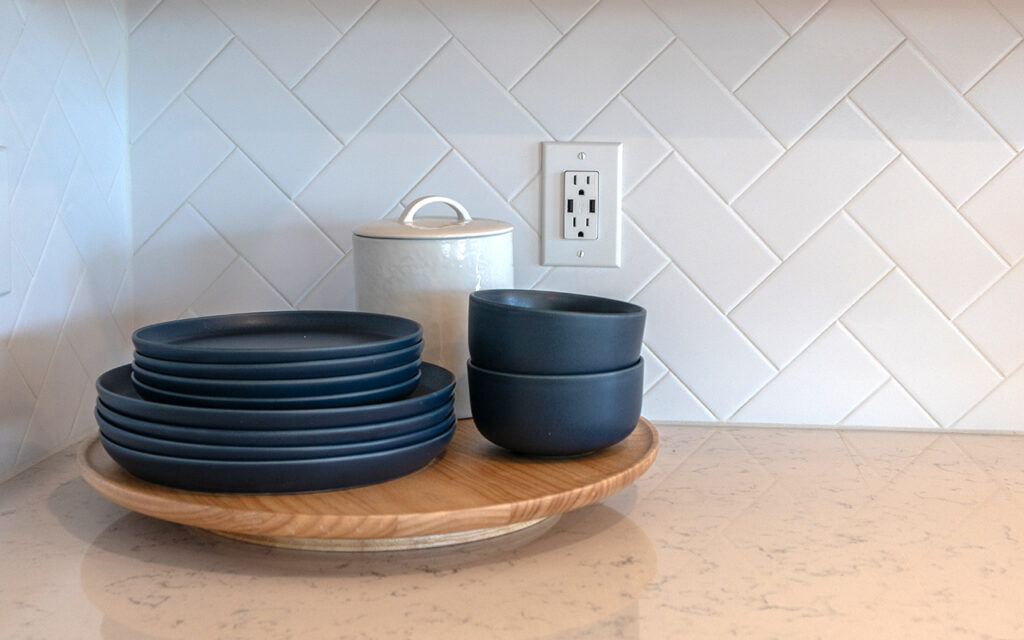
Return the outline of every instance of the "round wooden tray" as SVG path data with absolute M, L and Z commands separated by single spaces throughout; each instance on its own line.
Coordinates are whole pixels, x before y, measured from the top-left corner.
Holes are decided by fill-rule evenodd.
M 566 459 L 547 459 L 516 456 L 487 442 L 470 419 L 459 421 L 454 438 L 444 454 L 420 471 L 388 482 L 345 490 L 300 494 L 262 495 L 192 492 L 149 483 L 129 474 L 108 456 L 96 437 L 84 443 L 78 457 L 84 479 L 106 498 L 136 512 L 258 544 L 320 550 L 389 550 L 449 545 L 503 535 L 600 500 L 630 485 L 652 465 L 658 450 L 658 433 L 643 417 L 630 436 L 618 444 L 590 455 Z

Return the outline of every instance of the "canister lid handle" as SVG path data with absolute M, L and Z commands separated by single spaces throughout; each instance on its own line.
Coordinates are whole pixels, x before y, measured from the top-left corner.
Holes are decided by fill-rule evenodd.
M 450 198 L 435 195 L 420 197 L 412 202 L 399 217 L 398 222 L 404 224 L 412 224 L 414 216 L 421 208 L 434 203 L 443 203 L 449 205 L 457 214 L 459 220 L 465 222 L 473 220 L 465 207 L 460 203 Z

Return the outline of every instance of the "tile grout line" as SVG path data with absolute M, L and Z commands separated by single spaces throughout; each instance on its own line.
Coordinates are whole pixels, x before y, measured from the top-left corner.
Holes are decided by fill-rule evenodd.
M 957 425 L 965 419 L 974 411 L 979 408 L 982 404 L 1003 387 L 1005 383 L 1016 375 L 1024 370 L 1024 363 L 1022 363 L 1005 375 L 1003 379 L 984 394 L 975 402 L 960 416 L 950 423 L 950 427 L 958 429 Z

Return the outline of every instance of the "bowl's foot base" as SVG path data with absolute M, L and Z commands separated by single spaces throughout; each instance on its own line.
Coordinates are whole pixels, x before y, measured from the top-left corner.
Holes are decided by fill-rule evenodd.
M 366 539 L 344 538 L 313 538 L 249 534 L 223 531 L 207 530 L 211 533 L 224 537 L 249 543 L 282 548 L 317 551 L 357 552 L 396 551 L 433 548 L 475 542 L 509 534 L 528 528 L 559 516 L 555 515 L 501 526 L 457 532 L 411 537 Z

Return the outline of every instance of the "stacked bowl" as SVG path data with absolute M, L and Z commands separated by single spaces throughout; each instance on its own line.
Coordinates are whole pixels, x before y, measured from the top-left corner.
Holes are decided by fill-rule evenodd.
M 473 419 L 482 435 L 492 442 L 517 453 L 542 456 L 567 456 L 585 454 L 615 444 L 628 436 L 639 421 L 643 388 L 643 362 L 640 356 L 646 313 L 642 307 L 626 302 L 594 296 L 535 290 L 496 289 L 473 292 L 469 301 L 469 349 L 468 378 Z
M 156 483 L 189 490 L 255 493 L 289 493 L 326 490 L 382 482 L 422 468 L 445 449 L 457 424 L 453 411 L 454 376 L 444 368 L 421 362 L 422 328 L 412 320 L 389 315 L 333 311 L 285 311 L 192 318 L 147 326 L 134 333 L 135 360 L 99 376 L 96 414 L 102 444 L 114 460 L 137 477 Z

